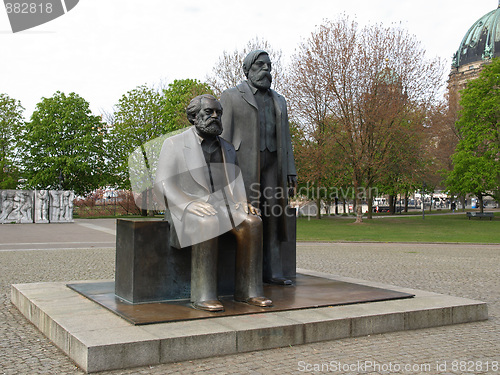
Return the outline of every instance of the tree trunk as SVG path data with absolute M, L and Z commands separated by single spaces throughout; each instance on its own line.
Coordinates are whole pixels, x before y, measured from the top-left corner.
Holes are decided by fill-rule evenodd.
M 407 213 L 408 213 L 408 208 L 409 198 L 407 190 L 405 193 L 404 200 L 405 204 L 404 202 L 404 212 Z
M 355 179 L 353 189 L 354 196 L 353 203 L 353 210 L 356 214 L 356 218 L 355 223 L 358 224 L 362 223 L 362 205 L 361 198 L 359 192 L 359 187 L 357 179 Z
M 317 213 L 316 217 L 317 219 L 321 219 L 321 197 L 319 196 L 319 192 L 318 190 L 318 195 L 316 201 L 317 209 Z
M 361 223 L 363 222 L 362 217 L 362 206 L 361 199 L 357 197 L 355 200 L 356 206 L 356 219 L 355 223 Z
M 339 215 L 338 210 L 338 199 L 336 196 L 334 201 L 335 209 L 335 215 L 337 216 Z
M 147 191 L 144 191 L 142 194 L 141 214 L 141 216 L 147 216 L 148 212 L 147 211 Z
M 373 215 L 372 216 L 373 210 L 373 202 L 372 189 L 370 188 L 368 188 L 367 193 L 367 207 L 368 205 L 367 214 L 367 219 L 370 220 L 372 219 Z
M 389 198 L 389 209 L 391 215 L 395 214 L 395 196 L 391 194 L 390 194 L 388 198 Z
M 148 204 L 152 202 L 151 195 L 149 190 L 147 190 L 142 193 L 142 196 L 143 200 L 142 205 L 141 216 L 151 216 L 151 213 L 148 212 Z M 152 179 L 152 173 L 150 168 L 150 164 L 148 159 L 144 144 L 143 144 L 139 147 L 141 147 L 142 155 L 144 159 L 144 162 L 148 172 L 149 181 L 153 180 Z
M 148 208 L 148 216 L 150 217 L 154 217 L 155 212 L 153 208 L 153 193 L 152 189 L 148 189 L 148 200 L 149 204 Z
M 482 194 L 478 194 L 477 196 L 478 198 L 478 202 L 480 210 L 480 213 L 483 213 L 484 212 L 483 201 L 483 196 Z
M 342 199 L 343 205 L 343 214 L 346 214 L 346 199 L 344 198 Z
M 462 207 L 462 210 L 464 213 L 465 209 L 465 195 L 464 197 L 463 195 L 459 197 L 459 199 L 461 203 Z

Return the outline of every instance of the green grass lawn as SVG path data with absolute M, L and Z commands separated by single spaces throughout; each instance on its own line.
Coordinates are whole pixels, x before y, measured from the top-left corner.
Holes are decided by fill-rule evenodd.
M 297 241 L 365 241 L 388 242 L 463 242 L 486 243 L 500 243 L 500 217 L 498 213 L 493 220 L 476 218 L 470 220 L 464 215 L 426 215 L 425 220 L 418 216 L 414 216 L 395 218 L 381 218 L 369 220 L 364 219 L 363 224 L 354 224 L 354 219 L 325 217 L 320 220 L 315 219 L 299 218 L 297 224 Z

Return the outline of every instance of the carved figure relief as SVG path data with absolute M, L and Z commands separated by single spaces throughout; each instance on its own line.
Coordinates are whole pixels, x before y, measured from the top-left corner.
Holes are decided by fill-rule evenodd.
M 74 194 L 72 191 L 40 190 L 35 191 L 29 190 L 2 190 L 0 193 L 0 223 L 38 223 L 61 222 L 73 222 L 73 204 Z
M 36 195 L 35 202 L 36 200 L 35 211 L 35 222 L 40 223 L 49 223 L 49 194 L 47 190 L 36 190 Z

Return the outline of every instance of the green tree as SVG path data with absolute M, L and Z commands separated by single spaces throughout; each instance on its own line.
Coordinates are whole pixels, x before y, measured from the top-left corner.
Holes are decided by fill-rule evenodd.
M 38 103 L 30 121 L 26 123 L 22 136 L 23 162 L 24 173 L 27 187 L 41 189 L 55 189 L 74 190 L 77 195 L 84 195 L 107 184 L 109 180 L 109 175 L 106 163 L 107 158 L 104 141 L 105 126 L 100 117 L 92 115 L 87 101 L 75 93 L 65 94 L 58 91 L 50 98 L 44 98 Z
M 213 94 L 213 92 L 209 85 L 201 82 L 195 79 L 184 79 L 180 80 L 174 80 L 174 82 L 169 84 L 167 88 L 163 89 L 164 105 L 162 110 L 163 114 L 164 128 L 163 134 L 191 126 L 186 115 L 186 109 L 191 99 L 199 95 L 206 94 Z
M 107 118 L 110 126 L 109 139 L 109 147 L 114 173 L 114 182 L 119 188 L 130 189 L 129 172 L 129 157 L 138 148 L 143 147 L 148 142 L 167 133 L 190 126 L 186 116 L 185 109 L 193 97 L 203 94 L 212 93 L 211 89 L 207 85 L 196 80 L 188 79 L 174 81 L 163 88 L 148 87 L 144 85 L 139 86 L 123 95 L 115 107 L 115 112 Z M 142 153 L 147 165 L 149 166 L 148 157 L 144 148 Z
M 23 126 L 23 113 L 24 109 L 21 105 L 20 101 L 14 99 L 5 94 L 0 94 L 0 189 L 15 189 L 18 184 L 19 174 L 16 143 L 17 141 L 17 136 L 20 132 Z
M 485 155 L 477 155 L 474 151 L 466 150 L 458 150 L 452 157 L 454 165 L 454 169 L 449 174 L 446 183 L 448 190 L 464 195 L 471 193 L 478 197 L 480 211 L 483 212 L 483 196 L 494 196 L 498 201 L 499 177 L 500 170 L 498 166 L 498 162 Z
M 464 194 L 469 193 L 475 194 L 478 198 L 481 211 L 483 210 L 483 196 L 493 196 L 496 200 L 500 200 L 500 115 L 500 58 L 492 60 L 491 64 L 485 66 L 477 79 L 471 81 L 461 93 L 459 119 L 456 124 L 460 139 L 455 153 L 452 157 L 453 163 L 453 169 L 448 175 L 446 182 L 447 187 L 450 191 Z
M 121 188 L 130 188 L 130 183 L 128 177 L 128 158 L 135 148 L 164 133 L 165 129 L 162 110 L 164 105 L 164 98 L 159 90 L 142 85 L 124 94 L 115 107 L 116 110 L 110 119 L 110 127 L 108 147 L 110 154 L 110 159 L 113 166 L 114 183 Z

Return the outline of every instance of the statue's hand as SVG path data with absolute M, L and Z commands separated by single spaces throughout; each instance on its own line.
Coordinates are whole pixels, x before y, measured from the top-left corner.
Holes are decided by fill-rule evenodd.
M 249 203 L 247 203 L 245 207 L 244 205 L 244 210 L 246 206 L 246 208 L 245 212 L 248 214 L 249 213 L 257 216 L 261 216 L 261 212 L 260 210 Z
M 235 209 L 237 210 L 241 206 L 246 214 L 250 214 L 249 213 L 257 216 L 261 216 L 261 213 L 259 209 L 253 206 L 249 203 L 245 202 L 240 202 L 235 205 Z
M 217 212 L 213 206 L 210 203 L 196 201 L 189 204 L 186 209 L 188 213 L 192 213 L 193 214 L 201 217 L 208 216 L 213 216 L 217 214 Z

